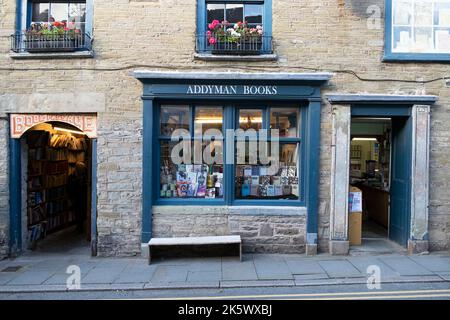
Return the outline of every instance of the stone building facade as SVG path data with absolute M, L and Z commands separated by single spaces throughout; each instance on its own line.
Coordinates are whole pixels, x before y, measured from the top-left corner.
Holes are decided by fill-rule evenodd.
M 430 107 L 429 194 L 426 240 L 430 250 L 448 250 L 450 246 L 450 161 L 448 156 L 450 152 L 450 90 L 443 79 L 450 76 L 450 70 L 445 62 L 383 61 L 385 50 L 385 0 L 343 1 L 308 1 L 288 0 L 270 1 L 273 44 L 273 55 L 264 58 L 208 59 L 196 53 L 197 0 L 132 0 L 92 1 L 92 56 L 81 55 L 37 56 L 32 54 L 12 52 L 10 35 L 14 34 L 19 21 L 21 1 L 3 0 L 0 4 L 0 154 L 0 258 L 10 253 L 11 150 L 10 129 L 10 114 L 81 113 L 96 114 L 98 120 L 97 147 L 96 205 L 97 253 L 101 256 L 125 256 L 141 254 L 143 223 L 152 223 L 152 237 L 241 234 L 246 252 L 304 253 L 307 249 L 306 209 L 302 207 L 286 209 L 265 207 L 236 209 L 232 206 L 152 206 L 152 219 L 143 221 L 143 135 L 144 129 L 142 96 L 144 87 L 133 75 L 134 71 L 194 73 L 225 72 L 242 74 L 261 73 L 331 73 L 330 80 L 323 85 L 321 91 L 318 192 L 317 199 L 317 242 L 319 251 L 329 251 L 332 240 L 332 213 L 335 209 L 332 200 L 333 151 L 336 110 L 351 103 L 342 98 L 333 103 L 327 96 L 334 94 L 390 95 L 410 97 L 413 105 L 422 105 L 410 96 L 437 97 L 437 102 Z

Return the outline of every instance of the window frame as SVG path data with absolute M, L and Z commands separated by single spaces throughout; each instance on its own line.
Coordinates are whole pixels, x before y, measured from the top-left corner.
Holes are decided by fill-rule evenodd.
M 154 138 L 155 152 L 153 152 L 153 159 L 154 181 L 152 181 L 154 193 L 154 205 L 177 205 L 232 206 L 289 206 L 302 207 L 306 206 L 306 163 L 307 159 L 306 150 L 306 143 L 308 102 L 297 101 L 255 102 L 222 101 L 217 102 L 197 100 L 193 101 L 173 100 L 156 102 L 155 114 L 153 126 L 154 130 Z M 185 105 L 189 106 L 190 125 L 193 125 L 195 116 L 194 113 L 195 107 L 222 106 L 223 110 L 223 119 L 222 126 L 223 130 L 230 129 L 235 129 L 239 127 L 237 121 L 240 109 L 263 109 L 263 128 L 270 128 L 270 108 L 281 108 L 294 107 L 298 108 L 299 122 L 300 128 L 298 137 L 279 137 L 280 144 L 285 143 L 299 143 L 298 168 L 299 186 L 300 190 L 298 199 L 237 199 L 235 193 L 235 186 L 233 182 L 235 175 L 236 165 L 235 161 L 231 164 L 226 164 L 227 149 L 235 147 L 236 138 L 230 143 L 226 138 L 226 133 L 223 138 L 223 160 L 224 158 L 223 171 L 224 193 L 223 198 L 215 199 L 191 198 L 164 198 L 160 197 L 160 172 L 161 162 L 160 153 L 161 141 L 166 141 L 171 139 L 160 135 L 160 123 L 161 107 L 173 105 Z M 190 127 L 191 139 L 194 139 L 193 127 Z
M 61 3 L 70 2 L 69 0 L 65 1 L 59 0 L 50 1 L 52 0 L 44 1 L 22 0 L 18 0 L 18 7 L 16 21 L 16 32 L 19 33 L 25 30 L 30 27 L 31 23 L 32 15 L 32 4 L 36 2 L 57 2 Z M 85 28 L 85 34 L 91 37 L 93 32 L 93 0 L 85 0 L 86 5 Z M 84 2 L 80 0 L 76 0 L 72 2 L 82 2 Z
M 450 53 L 407 53 L 409 52 L 401 53 L 392 51 L 393 23 L 393 0 L 386 0 L 385 3 L 385 50 L 384 54 L 383 61 L 390 62 L 414 61 L 437 62 L 446 62 L 450 61 Z

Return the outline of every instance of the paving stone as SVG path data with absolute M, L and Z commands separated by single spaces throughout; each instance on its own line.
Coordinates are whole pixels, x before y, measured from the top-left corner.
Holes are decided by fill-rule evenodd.
M 70 275 L 66 273 L 56 273 L 46 280 L 43 284 L 46 285 L 66 285 L 68 279 Z
M 326 261 L 320 261 L 319 264 L 331 278 L 357 277 L 361 277 L 362 273 L 357 269 L 349 262 L 345 260 L 330 260 Z
M 319 274 L 324 273 L 324 271 L 318 263 L 318 262 L 306 259 L 307 258 L 288 258 L 290 257 L 284 259 L 287 264 L 289 269 L 294 275 L 299 274 L 299 275 L 304 274 Z
M 187 282 L 212 281 L 220 281 L 221 279 L 221 272 L 219 271 L 189 271 L 188 273 Z
M 380 269 L 380 274 L 382 279 L 389 279 L 394 278 L 399 276 L 399 273 L 393 270 L 376 257 L 368 257 L 349 257 L 346 259 L 362 273 L 362 274 L 367 276 L 368 266 L 378 266 Z
M 410 259 L 427 269 L 433 272 L 450 272 L 450 257 L 432 256 L 413 256 L 415 257 L 410 257 Z
M 379 259 L 391 268 L 401 276 L 424 275 L 432 275 L 433 273 L 415 262 L 407 257 L 380 257 Z
M 152 278 L 158 266 L 141 264 L 131 264 L 120 273 L 114 282 L 115 284 L 120 283 L 131 283 L 138 282 L 138 283 L 151 281 Z
M 0 275 L 0 285 L 4 285 L 8 283 L 8 282 L 12 280 L 19 275 L 15 272 L 1 272 Z
M 83 284 L 108 284 L 112 283 L 117 279 L 120 274 L 121 270 L 119 272 L 117 269 L 105 268 L 93 268 L 93 269 L 89 271 L 86 275 L 87 276 L 82 277 L 81 282 Z
M 238 262 L 234 259 L 222 259 L 222 280 L 257 280 L 258 278 L 256 271 L 255 266 L 252 260 L 246 261 Z
M 320 274 L 310 274 L 294 275 L 294 280 L 297 281 L 306 281 L 311 280 L 326 279 L 330 279 L 329 277 L 326 273 L 322 273 Z
M 166 283 L 177 282 L 181 282 L 186 281 L 188 272 L 185 266 L 173 266 L 159 265 L 161 266 L 157 266 L 157 268 L 151 280 L 151 282 L 159 282 Z
M 9 280 L 8 285 L 38 285 L 43 283 L 48 279 L 54 274 L 54 272 L 48 271 L 26 271 L 21 273 L 16 277 L 10 281 Z
M 293 279 L 293 275 L 289 269 L 287 264 L 284 260 L 278 261 L 274 261 L 266 260 L 268 261 L 259 260 L 255 260 L 254 262 L 259 281 L 260 280 L 278 280 Z

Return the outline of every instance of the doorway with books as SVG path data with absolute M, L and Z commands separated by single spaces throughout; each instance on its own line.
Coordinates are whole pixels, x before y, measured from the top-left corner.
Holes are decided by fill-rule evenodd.
M 22 238 L 23 248 L 39 252 L 84 253 L 90 254 L 91 228 L 92 159 L 92 140 L 76 127 L 66 123 L 57 121 L 38 124 L 28 130 L 21 138 L 22 206 Z

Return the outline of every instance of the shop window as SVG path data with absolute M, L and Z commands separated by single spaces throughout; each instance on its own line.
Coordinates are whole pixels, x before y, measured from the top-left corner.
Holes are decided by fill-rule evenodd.
M 179 198 L 210 199 L 222 199 L 224 194 L 223 145 L 222 129 L 223 117 L 223 108 L 215 106 L 211 107 L 174 105 L 163 105 L 160 109 L 160 162 L 161 166 L 160 179 L 160 198 L 173 199 Z M 211 140 L 202 141 L 203 138 Z
M 387 0 L 386 28 L 386 59 L 411 60 L 450 60 L 450 2 L 441 0 Z
M 273 107 L 275 108 L 245 109 L 239 109 L 239 127 L 244 130 L 252 129 L 256 131 L 262 129 L 271 129 L 278 130 L 278 137 L 279 141 L 277 145 L 273 144 L 273 137 L 269 137 L 266 150 L 262 150 L 260 145 L 256 156 L 254 151 L 256 146 L 249 146 L 252 142 L 250 138 L 245 142 L 245 146 L 236 141 L 236 160 L 235 199 L 267 200 L 278 200 L 282 199 L 289 200 L 299 200 L 299 157 L 300 141 L 299 130 L 300 114 L 298 108 L 287 108 Z M 278 158 L 276 167 L 272 167 L 273 161 L 267 166 L 267 156 L 272 160 L 273 155 Z M 245 150 L 245 156 L 240 156 L 240 150 Z M 264 116 L 268 111 L 269 117 Z
M 250 106 L 241 107 L 234 105 L 221 106 L 209 105 L 188 105 L 164 104 L 159 106 L 158 127 L 159 131 L 157 148 L 159 152 L 157 163 L 159 174 L 159 201 L 166 202 L 183 200 L 224 201 L 241 201 L 248 200 L 264 203 L 260 200 L 285 201 L 302 201 L 301 161 L 302 151 L 301 108 L 296 106 Z M 235 150 L 234 161 L 226 164 L 225 152 L 227 144 Z M 226 185 L 225 181 L 230 181 L 232 185 Z M 228 129 L 234 133 L 230 137 Z

